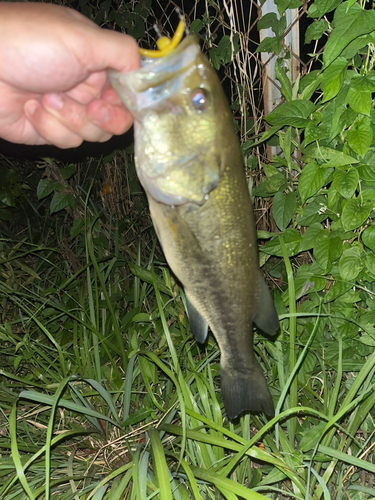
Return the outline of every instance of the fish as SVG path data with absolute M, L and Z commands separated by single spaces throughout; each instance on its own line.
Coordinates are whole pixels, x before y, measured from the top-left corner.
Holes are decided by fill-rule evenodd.
M 217 74 L 201 51 L 196 36 L 188 35 L 172 52 L 158 59 L 149 60 L 138 70 L 124 74 L 109 70 L 109 78 L 113 87 L 134 117 L 134 127 L 136 170 L 147 196 L 153 224 L 168 264 L 184 290 L 190 327 L 196 341 L 202 344 L 206 342 L 209 326 L 221 351 L 220 364 L 221 393 L 228 420 L 234 420 L 248 412 L 262 412 L 269 417 L 274 416 L 274 405 L 261 368 L 255 356 L 253 346 L 253 323 L 266 334 L 274 337 L 279 329 L 279 321 L 273 300 L 259 268 L 256 232 L 252 204 L 245 175 L 239 141 L 234 130 L 232 114 Z

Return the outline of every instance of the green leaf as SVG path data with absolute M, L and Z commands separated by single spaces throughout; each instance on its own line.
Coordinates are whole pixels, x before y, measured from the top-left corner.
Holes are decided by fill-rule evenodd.
M 361 178 L 362 179 L 370 182 L 374 180 L 375 178 L 375 150 L 374 148 L 370 148 L 363 159 L 363 165 L 359 166 L 359 174 Z
M 265 119 L 272 125 L 283 126 L 289 125 L 295 127 L 305 127 L 309 121 L 308 118 L 315 110 L 315 105 L 311 101 L 305 100 L 295 100 L 297 101 L 288 102 L 283 104 L 271 112 Z
M 365 257 L 365 262 L 366 268 L 368 272 L 371 277 L 371 281 L 373 282 L 375 277 L 375 254 L 373 253 L 368 253 Z
M 304 137 L 303 146 L 306 146 L 320 139 L 328 136 L 330 129 L 329 123 L 322 123 L 318 125 L 310 120 L 305 129 L 304 133 Z
M 324 185 L 326 178 L 326 169 L 325 165 L 319 165 L 315 163 L 308 163 L 303 169 L 298 185 L 298 190 L 301 198 L 301 202 L 305 203 L 306 200 L 312 196 Z
M 305 35 L 305 44 L 309 44 L 312 40 L 319 40 L 323 34 L 328 28 L 328 22 L 322 19 L 321 20 L 315 21 L 310 25 L 307 27 Z
M 299 87 L 300 97 L 302 100 L 306 100 L 310 99 L 318 87 L 320 86 L 323 76 L 322 72 L 318 70 L 314 70 L 312 71 L 301 79 Z
M 342 1 L 343 0 L 315 0 L 310 6 L 308 12 L 308 17 L 319 18 L 323 16 L 325 14 L 335 9 Z
M 347 172 L 343 169 L 336 169 L 334 174 L 333 179 L 332 187 L 338 191 L 345 199 L 350 199 L 356 191 L 359 180 L 359 175 L 358 170 L 354 167 L 350 167 Z
M 309 203 L 303 210 L 302 214 L 299 214 L 296 219 L 296 223 L 303 226 L 308 226 L 313 224 L 317 222 L 321 222 L 327 218 L 326 211 L 327 210 L 326 201 L 325 197 L 321 196 L 318 196 Z
M 312 249 L 320 234 L 323 230 L 322 227 L 320 223 L 316 223 L 306 228 L 306 230 L 302 236 L 302 240 L 300 244 L 300 250 L 301 252 L 306 251 L 310 249 Z
M 373 205 L 369 203 L 361 204 L 359 199 L 349 199 L 346 203 L 343 209 L 342 214 L 342 224 L 345 230 L 347 231 L 355 229 L 361 226 L 366 220 L 369 216 L 373 208 Z
M 203 21 L 199 19 L 195 19 L 190 25 L 190 32 L 194 34 L 194 33 L 198 33 L 203 29 L 204 25 Z
M 281 50 L 282 42 L 282 37 L 280 36 L 276 36 L 272 37 L 267 37 L 262 40 L 258 46 L 256 50 L 256 53 L 263 52 L 279 54 Z
M 287 249 L 288 255 L 290 257 L 297 254 L 299 251 L 299 245 L 302 238 L 298 231 L 295 229 L 286 229 L 283 233 L 283 237 L 285 245 Z M 259 248 L 261 251 L 268 254 L 277 256 L 282 258 L 282 251 L 278 236 Z
M 356 112 L 369 116 L 372 108 L 372 93 L 375 89 L 373 84 L 370 79 L 366 76 L 357 74 L 353 76 L 350 82 L 350 86 L 348 94 L 348 103 L 351 108 Z
M 276 36 L 272 38 L 282 39 L 284 32 L 286 28 L 286 20 L 285 16 L 277 17 L 276 13 L 272 12 L 266 14 L 258 21 L 257 26 L 258 30 L 271 28 L 273 32 L 274 32 Z
M 361 116 L 354 122 L 353 126 L 349 129 L 347 133 L 347 137 L 348 143 L 352 150 L 358 154 L 358 155 L 363 156 L 367 153 L 372 143 L 373 136 L 373 132 L 369 118 L 366 116 Z
M 73 239 L 80 234 L 82 228 L 84 224 L 84 220 L 78 218 L 74 220 L 70 231 L 70 235 L 71 239 Z
M 87 405 L 77 404 L 70 401 L 69 400 L 59 399 L 56 406 L 66 408 L 70 411 L 89 416 L 97 419 L 104 420 L 115 426 L 118 424 L 106 415 L 92 409 Z M 28 390 L 24 390 L 18 395 L 19 399 L 25 399 L 37 402 L 39 404 L 45 405 L 52 406 L 56 404 L 55 398 L 51 396 L 41 393 L 34 391 Z
M 70 164 L 69 166 L 61 169 L 60 171 L 62 176 L 64 180 L 67 180 L 75 174 L 77 170 L 77 168 L 75 164 Z
M 309 428 L 303 435 L 299 444 L 300 451 L 304 452 L 312 450 L 319 442 L 321 440 L 322 434 L 321 434 L 326 425 L 326 422 L 321 422 L 314 425 Z
M 313 248 L 314 256 L 318 265 L 323 269 L 326 274 L 331 268 L 332 263 L 340 257 L 342 250 L 342 240 L 337 236 L 331 236 L 329 230 L 326 230 L 320 234 L 319 237 L 315 243 Z
M 160 491 L 160 497 L 164 500 L 173 500 L 169 475 L 169 471 L 161 440 L 160 439 L 158 431 L 152 428 L 148 430 L 148 432 L 150 438 L 153 457 L 153 461 L 154 469 Z
M 131 272 L 133 275 L 149 284 L 153 283 L 152 275 L 151 271 L 150 271 L 130 262 L 128 264 Z M 160 291 L 169 295 L 172 296 L 171 288 L 167 287 L 163 280 L 157 276 L 156 277 L 157 285 Z
M 324 67 L 328 67 L 341 53 L 348 44 L 358 37 L 375 31 L 375 11 L 371 10 L 365 10 L 357 3 L 348 8 L 347 2 L 343 2 L 336 10 L 332 24 L 333 29 L 327 42 L 323 54 Z
M 329 289 L 323 301 L 327 303 L 333 301 L 337 298 L 349 291 L 354 285 L 354 283 L 346 281 L 336 281 Z
M 348 44 L 348 45 L 343 51 L 341 55 L 344 57 L 349 60 L 358 55 L 358 52 L 370 43 L 374 43 L 373 33 L 370 33 L 370 34 L 358 37 Z
M 143 17 L 138 16 L 136 17 L 135 17 L 132 23 L 128 26 L 127 30 L 127 34 L 131 36 L 136 39 L 140 39 L 145 37 L 146 29 L 145 24 L 142 18 Z
M 11 189 L 7 188 L 9 189 L 1 189 L 0 192 L 0 202 L 7 206 L 14 207 L 15 207 L 15 197 L 14 197 L 12 192 Z
M 263 181 L 255 188 L 253 192 L 255 196 L 265 197 L 269 197 L 275 195 L 278 191 L 286 189 L 287 183 L 284 173 L 279 172 L 279 173 Z
M 324 96 L 322 101 L 323 103 L 331 99 L 336 96 L 341 89 L 343 84 L 346 73 L 347 65 L 348 63 L 346 59 L 342 57 L 338 57 L 323 73 L 323 81 L 322 81 Z
M 209 57 L 211 62 L 213 66 L 216 70 L 219 70 L 221 66 L 220 59 L 217 49 L 217 47 L 212 47 L 209 51 Z
M 275 65 L 275 76 L 279 81 L 281 85 L 281 90 L 282 94 L 287 102 L 292 101 L 292 86 L 289 78 L 287 74 L 287 69 L 283 65 L 285 61 L 281 58 L 277 58 Z
M 288 192 L 286 195 L 282 192 L 278 192 L 274 197 L 273 201 L 272 210 L 274 220 L 280 230 L 282 231 L 288 226 L 295 211 L 296 203 L 296 196 L 294 192 Z
M 363 330 L 359 337 L 359 341 L 367 345 L 374 347 L 375 345 L 375 330 L 374 326 L 375 322 L 375 312 L 369 311 L 361 316 L 360 321 L 360 325 Z
M 275 3 L 277 7 L 279 14 L 281 15 L 288 9 L 296 9 L 302 6 L 302 1 L 298 0 L 275 0 Z
M 231 61 L 232 57 L 232 47 L 230 38 L 228 35 L 224 35 L 218 43 L 217 52 L 220 59 L 224 64 L 226 64 Z
M 51 214 L 59 211 L 63 209 L 69 205 L 72 201 L 72 199 L 71 201 L 72 195 L 67 194 L 63 194 L 59 192 L 55 192 L 51 201 L 50 208 L 50 212 Z
M 322 160 L 326 161 L 326 167 L 333 167 L 344 166 L 359 163 L 358 160 L 342 152 L 328 147 L 311 145 L 307 147 L 303 150 L 304 157 L 304 161 L 307 162 L 311 159 Z
M 356 278 L 363 268 L 363 264 L 361 258 L 361 250 L 357 247 L 353 247 L 345 250 L 339 262 L 339 268 L 340 274 L 343 280 L 351 280 Z
M 38 200 L 40 200 L 46 197 L 59 187 L 63 187 L 60 184 L 50 179 L 41 179 L 38 184 L 37 189 L 37 196 Z
M 372 206 L 373 207 L 375 207 L 375 190 L 373 189 L 364 189 L 361 193 L 361 197 L 363 205 L 364 204 L 368 204 Z
M 364 244 L 374 252 L 375 252 L 375 225 L 372 225 L 365 229 L 365 230 L 362 234 L 362 240 Z

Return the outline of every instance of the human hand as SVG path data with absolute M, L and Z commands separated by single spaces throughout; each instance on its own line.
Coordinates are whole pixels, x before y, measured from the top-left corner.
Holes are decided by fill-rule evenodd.
M 110 84 L 106 72 L 109 67 L 121 72 L 127 72 L 138 68 L 140 64 L 139 48 L 134 39 L 126 35 L 101 28 L 74 10 L 51 4 L 35 3 L 0 3 L 0 137 L 12 142 L 33 145 L 52 144 L 62 148 L 78 147 L 83 141 L 104 142 L 114 135 L 122 134 L 131 127 L 133 120 L 132 116 L 122 103 Z

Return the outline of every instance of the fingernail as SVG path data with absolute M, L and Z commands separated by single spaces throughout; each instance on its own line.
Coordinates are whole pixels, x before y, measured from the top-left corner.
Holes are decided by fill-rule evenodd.
M 25 103 L 24 108 L 26 114 L 30 116 L 34 115 L 38 107 L 39 107 L 39 103 L 36 101 L 29 101 Z
M 44 97 L 43 102 L 43 106 L 44 104 L 46 108 L 49 108 L 57 111 L 62 109 L 63 105 L 63 99 L 61 95 L 59 94 L 46 94 Z
M 108 122 L 110 118 L 110 112 L 108 106 L 104 105 L 99 106 L 92 115 L 92 120 L 98 124 L 102 124 Z

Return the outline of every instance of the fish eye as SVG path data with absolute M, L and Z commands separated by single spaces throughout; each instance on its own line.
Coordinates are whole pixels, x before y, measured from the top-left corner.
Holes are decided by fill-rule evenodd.
M 193 90 L 192 90 L 189 96 L 189 99 L 192 106 L 194 110 L 200 113 L 201 112 L 205 111 L 208 107 L 210 103 L 210 97 L 209 93 L 206 89 L 202 88 L 197 88 Z

